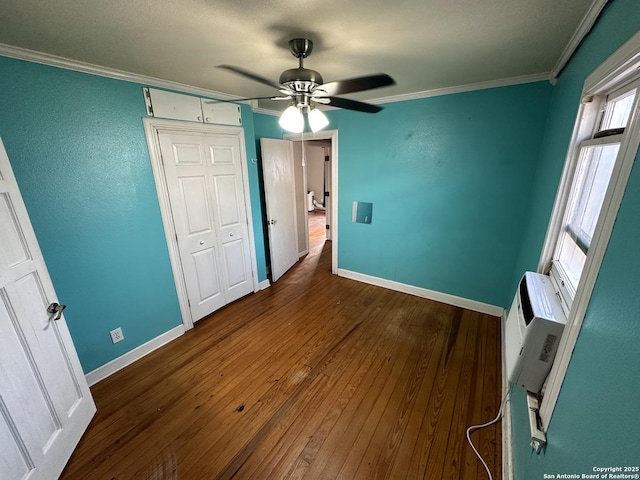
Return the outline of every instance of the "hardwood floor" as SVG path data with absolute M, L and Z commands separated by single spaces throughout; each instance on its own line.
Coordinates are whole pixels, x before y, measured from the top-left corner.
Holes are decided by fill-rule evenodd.
M 486 474 L 465 440 L 465 427 L 493 419 L 500 404 L 500 319 L 330 275 L 330 244 L 320 235 L 313 241 L 308 255 L 272 287 L 237 301 L 200 322 L 188 333 L 91 388 L 99 410 L 63 473 L 62 479 L 375 479 L 486 479 Z M 473 437 L 496 478 L 501 478 L 500 425 L 474 433 Z
M 309 243 L 310 253 L 317 253 L 317 249 L 322 249 L 326 238 L 326 216 L 324 211 L 313 210 L 315 211 L 308 212 L 309 224 Z

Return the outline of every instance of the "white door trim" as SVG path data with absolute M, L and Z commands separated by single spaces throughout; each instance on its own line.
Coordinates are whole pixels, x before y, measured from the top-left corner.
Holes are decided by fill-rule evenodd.
M 143 123 L 148 146 L 155 184 L 159 202 L 165 236 L 167 243 L 172 271 L 176 288 L 182 319 L 185 330 L 193 328 L 194 320 L 191 315 L 184 276 L 181 265 L 175 227 L 173 221 L 167 185 L 162 164 L 158 134 L 158 130 L 169 130 L 184 133 L 237 134 L 240 138 L 240 150 L 242 161 L 242 176 L 248 225 L 249 241 L 254 292 L 260 291 L 257 275 L 257 263 L 254 234 L 249 189 L 246 148 L 243 127 L 238 127 L 207 124 L 201 124 L 148 117 L 143 119 Z
M 304 251 L 299 253 L 299 258 L 300 258 L 309 253 L 309 236 L 308 205 L 307 207 L 308 199 L 305 195 L 303 205 L 304 217 L 305 241 L 305 247 Z M 307 172 L 307 166 L 306 159 L 307 157 L 304 142 L 300 142 L 301 149 L 300 147 L 302 157 L 304 161 L 302 165 L 302 186 L 303 194 L 306 194 L 308 191 Z M 295 154 L 294 156 L 294 162 L 295 160 Z
M 330 222 L 332 233 L 332 266 L 331 268 L 332 274 L 338 275 L 338 178 L 338 130 L 327 130 L 314 133 L 306 132 L 302 134 L 288 133 L 283 135 L 283 139 L 296 141 L 313 140 L 322 140 L 327 139 L 331 140 L 331 185 L 330 194 L 332 199 L 331 203 Z

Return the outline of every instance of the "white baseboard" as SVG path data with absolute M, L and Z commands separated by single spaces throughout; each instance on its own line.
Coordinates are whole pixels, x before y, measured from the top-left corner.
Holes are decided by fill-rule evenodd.
M 267 279 L 266 279 L 258 283 L 258 291 L 260 291 L 270 287 L 270 281 Z
M 406 284 L 368 275 L 342 269 L 338 269 L 338 276 L 347 278 L 378 286 L 405 293 L 463 308 L 495 316 L 502 317 L 505 311 L 504 308 L 460 297 Z
M 113 374 L 155 350 L 184 334 L 185 330 L 183 324 L 176 327 L 158 336 L 100 367 L 86 374 L 85 377 L 90 387 L 91 386 Z

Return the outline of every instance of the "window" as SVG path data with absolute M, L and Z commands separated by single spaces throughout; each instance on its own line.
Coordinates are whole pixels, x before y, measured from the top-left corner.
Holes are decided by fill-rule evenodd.
M 601 65 L 586 79 L 581 103 L 538 267 L 538 273 L 549 273 L 563 304 L 568 319 L 548 378 L 540 405 L 539 414 L 542 430 L 546 432 L 569 364 L 613 227 L 640 142 L 640 33 L 638 33 Z
M 592 131 L 590 137 L 578 143 L 572 162 L 576 164 L 564 213 L 553 256 L 550 274 L 561 296 L 565 313 L 569 313 L 578 286 L 611 178 L 637 91 L 635 84 L 627 86 L 603 98 L 594 107 L 602 106 L 596 115 L 586 116 L 584 122 L 588 125 L 580 125 L 579 129 Z

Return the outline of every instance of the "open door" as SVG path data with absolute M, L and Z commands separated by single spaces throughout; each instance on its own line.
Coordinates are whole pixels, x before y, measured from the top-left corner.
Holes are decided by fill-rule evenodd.
M 268 222 L 269 247 L 271 263 L 271 280 L 275 282 L 298 261 L 297 234 L 293 155 L 293 141 L 261 138 L 262 164 L 265 193 L 266 210 Z
M 62 312 L 64 307 L 59 305 L 37 241 L 2 142 L 0 141 L 0 250 L 0 478 L 7 480 L 27 479 L 32 480 L 57 479 L 96 410 Z

